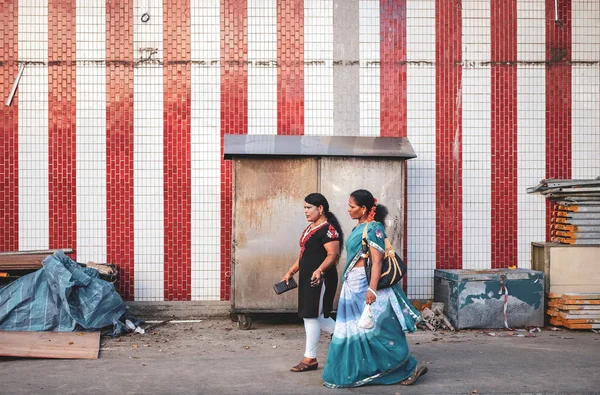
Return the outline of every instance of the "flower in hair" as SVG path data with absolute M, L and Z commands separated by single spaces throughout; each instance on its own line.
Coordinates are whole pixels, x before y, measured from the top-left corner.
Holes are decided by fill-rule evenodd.
M 369 212 L 367 220 L 370 221 L 374 221 L 375 216 L 376 212 L 376 205 L 373 205 Z

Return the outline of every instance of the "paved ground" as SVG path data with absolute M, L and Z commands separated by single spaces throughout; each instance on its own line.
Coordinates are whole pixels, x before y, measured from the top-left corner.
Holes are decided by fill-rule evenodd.
M 132 335 L 119 339 L 103 338 L 100 359 L 92 361 L 64 360 L 0 359 L 0 394 L 292 394 L 396 394 L 495 393 L 600 393 L 600 335 L 592 332 L 556 331 L 545 329 L 534 337 L 515 337 L 504 331 L 496 331 L 497 336 L 489 336 L 488 331 L 432 332 L 421 331 L 409 336 L 410 349 L 418 359 L 429 367 L 429 373 L 415 386 L 370 386 L 345 390 L 331 390 L 322 386 L 322 367 L 317 371 L 302 373 L 290 373 L 289 368 L 300 360 L 303 350 L 303 328 L 299 322 L 255 320 L 251 330 L 238 330 L 236 324 L 228 320 L 211 319 L 196 323 L 167 324 L 145 335 Z M 324 364 L 329 338 L 323 334 L 318 359 Z

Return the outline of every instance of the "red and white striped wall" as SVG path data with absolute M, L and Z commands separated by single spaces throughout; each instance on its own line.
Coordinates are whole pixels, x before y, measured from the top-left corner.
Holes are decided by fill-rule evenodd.
M 544 178 L 592 178 L 600 176 L 600 4 L 595 0 L 557 0 L 526 0 L 292 0 L 128 0 L 119 2 L 99 0 L 4 0 L 0 5 L 0 94 L 5 103 L 21 65 L 25 65 L 14 99 L 0 108 L 0 250 L 73 247 L 77 261 L 117 262 L 121 268 L 120 291 L 127 300 L 229 300 L 232 197 L 231 163 L 222 159 L 223 134 L 408 136 L 419 158 L 408 162 L 405 252 L 409 269 L 406 288 L 411 298 L 431 298 L 434 268 L 530 267 L 530 243 L 547 239 L 549 209 L 543 198 L 524 192 Z

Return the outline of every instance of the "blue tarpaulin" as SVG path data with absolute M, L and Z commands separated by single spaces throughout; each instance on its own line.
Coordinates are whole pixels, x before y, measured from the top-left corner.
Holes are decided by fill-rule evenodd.
M 61 250 L 43 259 L 42 268 L 35 272 L 22 277 L 0 290 L 0 329 L 10 331 L 66 331 L 99 329 L 116 323 L 126 310 L 124 302 L 112 284 L 99 278 L 99 272 L 92 268 L 84 268 L 65 255 Z

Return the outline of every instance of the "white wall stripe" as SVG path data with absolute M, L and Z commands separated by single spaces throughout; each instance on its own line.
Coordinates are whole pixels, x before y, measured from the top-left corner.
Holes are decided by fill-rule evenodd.
M 277 4 L 277 0 L 248 0 L 248 59 L 249 63 L 248 70 L 248 134 L 277 134 Z
M 432 297 L 434 272 L 436 265 L 436 170 L 435 166 L 436 150 L 436 103 L 435 56 L 435 0 L 407 0 L 407 62 L 424 62 L 422 63 L 409 63 L 407 69 L 407 135 L 417 155 L 416 159 L 408 160 L 407 213 L 408 286 L 407 291 L 409 298 L 424 299 Z
M 106 6 L 104 0 L 77 0 L 76 14 L 76 56 L 77 60 L 76 75 L 76 123 L 77 127 L 76 150 L 76 170 L 77 252 L 77 259 L 81 262 L 93 261 L 98 262 L 106 262 L 106 98 L 106 70 L 104 61 L 106 50 Z
M 600 86 L 600 2 L 574 1 L 572 5 L 572 58 L 575 64 L 572 67 L 572 178 L 594 178 L 600 175 L 600 114 L 600 95 L 598 87 Z M 596 62 L 588 65 L 576 63 L 582 61 Z
M 191 300 L 220 300 L 220 268 L 221 225 L 220 214 L 221 195 L 220 140 L 220 0 L 207 0 L 201 4 L 193 3 L 191 10 L 192 60 L 191 103 L 192 219 L 192 272 Z
M 134 4 L 134 59 L 137 63 L 134 69 L 134 242 L 134 287 L 135 301 L 164 301 L 164 193 L 163 158 L 163 65 L 156 60 L 163 60 L 163 13 L 161 0 L 137 0 Z M 146 23 L 141 21 L 141 15 L 146 12 L 152 16 Z M 154 59 L 147 61 L 139 61 L 147 58 Z
M 360 135 L 365 136 L 380 136 L 380 69 L 379 65 L 380 59 L 380 21 L 379 0 L 359 0 L 359 42 L 360 64 L 360 92 L 359 96 L 360 106 Z
M 304 56 L 305 60 L 304 75 L 304 118 L 305 126 L 304 135 L 334 135 L 333 124 L 333 41 L 333 0 L 305 0 L 304 5 Z
M 463 61 L 462 80 L 462 190 L 463 259 L 462 268 L 467 269 L 486 269 L 491 267 L 491 174 L 490 129 L 491 125 L 490 82 L 490 66 L 480 64 L 490 60 L 490 17 L 489 0 L 462 0 L 462 57 Z
M 26 64 L 18 89 L 19 106 L 18 111 L 18 137 L 19 150 L 18 154 L 19 194 L 19 250 L 44 249 L 49 248 L 49 235 L 48 126 L 48 8 L 46 0 L 20 0 L 18 10 L 19 25 L 18 30 L 18 56 L 20 62 L 43 62 L 43 64 Z
M 531 260 L 530 254 L 531 248 L 531 242 L 543 242 L 545 238 L 545 199 L 538 195 L 530 195 L 526 194 L 526 188 L 537 185 L 541 179 L 545 178 L 545 119 L 546 94 L 545 89 L 545 4 L 544 0 L 517 0 L 517 57 L 519 62 L 536 62 L 532 64 L 525 64 L 519 63 L 517 70 L 517 118 L 518 136 L 517 140 L 518 164 L 518 184 L 517 188 L 518 200 L 518 266 L 524 268 L 530 268 Z

